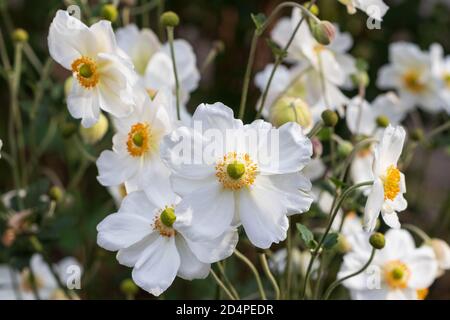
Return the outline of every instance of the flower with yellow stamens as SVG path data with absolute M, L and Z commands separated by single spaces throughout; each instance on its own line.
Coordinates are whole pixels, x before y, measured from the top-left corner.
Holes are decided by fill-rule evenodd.
M 92 127 L 99 119 L 100 109 L 109 113 L 116 117 L 123 117 L 129 114 L 135 105 L 133 97 L 133 88 L 137 81 L 137 77 L 132 69 L 130 62 L 117 47 L 110 21 L 102 20 L 88 27 L 76 18 L 70 15 L 67 11 L 59 10 L 53 20 L 49 30 L 48 43 L 50 54 L 55 60 L 65 68 L 72 71 L 74 82 L 66 89 L 70 90 L 67 99 L 69 112 L 74 118 L 79 119 L 84 127 Z
M 403 128 L 399 126 L 396 127 L 388 126 L 384 132 L 380 142 L 376 147 L 374 153 L 374 159 L 372 171 L 374 182 L 369 192 L 364 214 L 364 229 L 368 231 L 374 231 L 380 211 L 383 219 L 387 225 L 393 228 L 399 228 L 400 224 L 398 218 L 397 213 L 406 209 L 407 203 L 403 195 L 406 191 L 405 180 L 404 175 L 398 169 L 397 164 L 403 148 L 405 137 L 405 132 Z

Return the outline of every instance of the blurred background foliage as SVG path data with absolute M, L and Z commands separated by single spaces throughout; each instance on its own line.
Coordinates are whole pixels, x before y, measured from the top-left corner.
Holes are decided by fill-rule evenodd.
M 53 217 L 42 227 L 39 238 L 55 261 L 65 256 L 75 256 L 84 265 L 85 273 L 79 294 L 81 298 L 125 298 L 120 289 L 121 281 L 130 277 L 131 269 L 119 266 L 114 255 L 96 246 L 96 226 L 101 219 L 115 210 L 115 204 L 108 192 L 96 180 L 97 170 L 94 163 L 81 156 L 84 151 L 96 157 L 111 145 L 112 131 L 95 146 L 83 145 L 78 134 L 65 138 L 68 129 L 79 126 L 68 114 L 64 99 L 64 81 L 70 74 L 54 63 L 50 65 L 50 79 L 44 83 L 44 93 L 38 107 L 36 135 L 31 132 L 29 118 L 24 118 L 24 133 L 27 138 L 33 135 L 38 149 L 26 148 L 32 189 L 26 197 L 34 198 L 34 206 L 54 184 L 65 190 L 64 199 L 57 204 Z M 242 82 L 248 55 L 250 41 L 254 28 L 250 14 L 261 12 L 268 15 L 281 0 L 166 0 L 165 7 L 178 13 L 181 19 L 181 26 L 176 29 L 176 35 L 189 41 L 195 49 L 200 67 L 217 39 L 224 43 L 225 49 L 205 71 L 199 88 L 191 97 L 188 109 L 193 110 L 199 103 L 221 101 L 236 110 L 239 104 Z M 447 54 L 450 53 L 450 1 L 412 0 L 384 1 L 391 7 L 382 24 L 382 30 L 369 30 L 366 26 L 367 17 L 361 11 L 350 17 L 343 6 L 336 0 L 318 0 L 321 18 L 336 22 L 342 30 L 350 32 L 355 40 L 351 54 L 369 61 L 371 81 L 368 91 L 369 101 L 379 93 L 374 84 L 378 69 L 388 61 L 388 45 L 393 41 L 404 40 L 414 42 L 425 50 L 434 42 L 441 42 Z M 449 150 L 429 146 L 419 148 L 408 171 L 408 192 L 406 196 L 410 204 L 408 210 L 401 215 L 403 220 L 416 224 L 434 236 L 450 241 L 450 175 Z M 13 50 L 9 35 L 14 28 L 21 27 L 29 32 L 31 45 L 43 64 L 49 59 L 46 39 L 49 25 L 57 9 L 66 8 L 63 1 L 0 0 L 1 13 L 0 24 L 11 58 Z M 212 298 L 220 296 L 215 283 L 212 279 L 189 282 L 177 279 L 172 287 L 164 294 L 163 298 Z M 256 290 L 252 275 L 242 263 L 233 258 L 227 261 L 227 271 L 243 297 L 251 297 Z M 20 108 L 27 115 L 32 107 L 39 76 L 29 63 L 24 63 L 20 96 Z M 10 262 L 21 267 L 35 249 L 26 242 L 11 249 L 0 246 L 0 262 L 5 262 L 9 257 L 15 256 Z M 0 85 L 0 135 L 6 147 L 9 94 L 3 73 Z M 431 287 L 429 298 L 450 299 L 450 274 L 448 273 Z M 258 72 L 274 59 L 265 41 L 260 40 L 253 72 Z M 0 161 L 0 194 L 14 189 L 11 173 L 5 161 Z M 158 30 L 157 9 L 131 20 L 138 24 L 149 23 L 153 30 Z M 259 95 L 258 89 L 251 85 L 246 118 L 251 121 L 255 114 L 254 107 Z M 442 120 L 422 113 L 420 125 L 426 130 Z M 256 252 L 242 239 L 238 248 L 256 262 Z M 122 1 L 121 7 L 134 3 L 136 7 L 146 5 L 150 0 Z M 89 1 L 89 6 L 94 14 L 99 12 L 100 5 L 107 1 Z M 407 118 L 406 125 L 411 128 L 417 127 L 418 123 Z M 152 298 L 141 290 L 137 298 Z M 450 144 L 447 136 L 436 145 Z M 313 211 L 300 218 L 318 216 Z M 44 214 L 48 209 L 45 205 L 41 210 Z M 348 92 L 348 96 L 353 96 L 356 92 Z M 35 157 L 36 150 L 42 153 Z

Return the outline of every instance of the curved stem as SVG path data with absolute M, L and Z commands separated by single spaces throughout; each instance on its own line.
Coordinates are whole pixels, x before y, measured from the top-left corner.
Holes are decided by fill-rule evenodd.
M 373 248 L 369 259 L 363 267 L 359 270 L 349 275 L 335 281 L 329 286 L 324 295 L 324 299 L 327 300 L 335 288 L 345 281 L 360 274 L 366 270 L 367 268 L 371 263 L 374 257 L 376 250 L 377 249 Z
M 262 265 L 264 271 L 267 277 L 268 277 L 272 284 L 275 292 L 275 299 L 278 300 L 280 299 L 280 291 L 279 287 L 275 278 L 271 272 L 267 262 L 266 254 L 262 253 L 258 256 L 260 257 L 260 261 Z
M 175 83 L 176 107 L 177 113 L 177 119 L 181 121 L 180 108 L 180 92 L 178 74 L 177 70 L 175 53 L 174 48 L 174 28 L 172 27 L 167 27 L 167 32 L 168 40 L 170 48 L 170 52 L 171 56 L 173 69 L 174 73 Z
M 416 226 L 409 224 L 403 224 L 402 227 L 414 233 L 419 237 L 425 242 L 427 242 L 431 241 L 431 238 L 421 229 Z
M 307 285 L 309 281 L 310 274 L 315 260 L 319 253 L 325 240 L 331 229 L 333 223 L 337 215 L 342 204 L 349 195 L 355 190 L 361 187 L 366 186 L 372 185 L 374 181 L 369 181 L 354 185 L 346 189 L 340 197 L 336 200 L 336 206 L 332 207 L 331 212 L 330 211 L 331 216 L 330 220 L 324 234 L 322 236 L 317 246 L 314 250 L 310 259 L 305 277 L 305 280 L 301 296 L 305 299 L 305 294 Z
M 256 268 L 251 261 L 240 252 L 236 249 L 235 248 L 234 252 L 236 256 L 246 264 L 250 268 L 253 273 L 255 277 L 260 295 L 262 300 L 267 300 L 267 299 L 261 279 L 259 274 Z
M 429 140 L 433 138 L 435 136 L 449 129 L 450 129 L 450 120 L 448 121 L 442 125 L 436 128 L 429 132 L 427 136 L 427 140 Z
M 309 4 L 308 9 L 298 3 L 292 2 L 286 2 L 279 5 L 281 9 L 282 5 L 287 6 L 296 7 L 300 9 L 303 13 L 302 17 L 291 35 L 291 36 L 286 44 L 283 49 L 284 52 L 287 52 L 296 35 L 298 30 L 305 19 L 306 14 L 309 18 L 316 19 L 319 19 L 308 10 L 315 4 L 316 0 L 312 0 Z M 270 75 L 262 96 L 260 105 L 257 112 L 256 119 L 260 118 L 266 101 L 268 92 L 276 70 L 282 62 L 283 58 L 282 56 L 277 56 L 275 63 Z
M 230 291 L 224 284 L 217 275 L 214 271 L 214 270 L 211 269 L 210 271 L 213 276 L 215 280 L 219 286 L 227 295 L 230 299 L 231 300 L 236 300 Z
M 237 300 L 240 300 L 239 294 L 231 282 L 226 274 L 224 265 L 220 262 L 217 262 L 217 266 L 224 280 L 228 286 L 231 292 Z
M 272 22 L 281 10 L 287 7 L 296 7 L 302 10 L 303 14 L 308 16 L 313 19 L 318 19 L 309 10 L 317 0 L 312 0 L 307 10 L 304 6 L 294 2 L 285 2 L 278 5 L 272 12 L 261 27 L 259 29 L 255 30 L 252 39 L 251 46 L 245 74 L 239 111 L 239 118 L 243 119 L 245 112 L 247 97 L 251 74 L 255 56 L 258 39 Z M 282 60 L 281 56 L 277 58 L 267 84 L 264 91 L 260 107 L 258 110 L 258 114 L 257 119 L 260 115 L 265 102 L 268 90 L 275 72 Z M 305 16 L 303 16 L 290 38 L 288 42 L 283 49 L 284 52 L 289 48 L 301 24 L 304 20 Z

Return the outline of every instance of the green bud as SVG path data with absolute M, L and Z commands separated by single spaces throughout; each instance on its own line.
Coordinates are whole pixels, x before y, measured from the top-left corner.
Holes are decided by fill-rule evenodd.
M 29 38 L 28 32 L 25 30 L 21 28 L 18 28 L 14 30 L 12 34 L 12 38 L 14 42 L 27 42 Z
M 343 157 L 347 157 L 353 150 L 353 146 L 351 142 L 347 141 L 343 141 L 338 144 L 338 154 Z
M 115 22 L 117 19 L 118 15 L 118 11 L 116 7 L 112 4 L 106 4 L 102 6 L 101 11 L 101 17 L 111 22 Z
M 329 109 L 322 112 L 321 117 L 326 127 L 334 127 L 336 126 L 339 119 L 337 113 Z
M 376 122 L 377 126 L 381 128 L 387 128 L 390 122 L 388 117 L 383 115 L 376 117 Z
M 336 247 L 338 251 L 339 252 L 343 254 L 344 254 L 350 251 L 351 249 L 351 245 L 347 238 L 342 234 L 340 234 L 338 238 L 338 242 Z
M 351 79 L 354 85 L 358 87 L 366 87 L 369 85 L 370 81 L 370 79 L 367 72 L 365 71 L 359 71 L 354 74 L 351 75 Z
M 423 130 L 419 128 L 417 128 L 412 131 L 410 135 L 412 140 L 419 142 L 423 141 L 425 136 Z
M 139 291 L 139 287 L 132 281 L 134 280 L 127 278 L 129 279 L 125 279 L 121 282 L 120 287 L 121 292 L 128 297 L 134 297 Z
M 318 16 L 320 12 L 319 7 L 315 4 L 313 4 L 310 8 L 310 1 L 306 2 L 302 5 L 306 8 L 309 8 L 309 10 L 313 15 Z
M 171 11 L 167 11 L 162 14 L 160 20 L 161 24 L 166 27 L 174 27 L 178 26 L 180 21 L 179 17 L 175 12 Z
M 324 45 L 328 45 L 334 40 L 336 33 L 335 26 L 334 28 L 333 24 L 328 21 L 319 21 L 311 20 L 310 27 L 311 32 L 316 41 L 320 44 Z
M 176 221 L 176 217 L 175 213 L 174 208 L 168 207 L 161 213 L 160 218 L 162 223 L 167 227 L 172 227 L 174 222 Z
M 274 126 L 279 127 L 288 122 L 296 122 L 304 128 L 310 128 L 312 125 L 312 115 L 308 104 L 299 98 L 293 97 L 283 97 L 276 102 L 270 109 L 269 117 L 270 121 Z
M 50 188 L 49 192 L 49 196 L 51 199 L 52 200 L 57 202 L 61 201 L 64 195 L 64 191 L 59 187 L 58 186 L 54 186 Z
M 385 238 L 383 234 L 381 233 L 376 232 L 371 235 L 369 241 L 372 247 L 376 249 L 383 249 L 385 245 Z
M 94 144 L 101 140 L 105 135 L 108 130 L 109 124 L 108 120 L 106 116 L 102 114 L 100 114 L 99 119 L 96 124 L 95 123 L 92 127 L 86 128 L 82 126 L 81 125 L 79 130 L 82 138 L 85 143 L 93 145 Z
M 241 178 L 244 175 L 245 171 L 245 165 L 242 163 L 236 161 L 227 165 L 227 173 L 232 179 L 237 180 Z

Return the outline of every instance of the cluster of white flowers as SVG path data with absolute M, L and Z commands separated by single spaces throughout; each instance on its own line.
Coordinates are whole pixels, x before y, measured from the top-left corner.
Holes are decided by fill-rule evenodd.
M 259 119 L 247 125 L 235 117 L 232 109 L 221 103 L 199 105 L 191 117 L 185 109 L 191 92 L 197 88 L 200 76 L 192 48 L 185 40 L 174 40 L 173 45 L 180 88 L 181 118 L 176 115 L 176 83 L 169 43 L 162 44 L 151 30 L 129 25 L 114 33 L 110 23 L 102 20 L 89 27 L 64 11 L 58 11 L 50 27 L 48 42 L 51 56 L 72 73 L 74 79 L 67 100 L 69 112 L 86 127 L 95 126 L 103 109 L 112 118 L 115 132 L 112 149 L 103 151 L 97 161 L 99 183 L 110 189 L 119 206 L 118 211 L 106 217 L 98 226 L 98 244 L 107 250 L 116 251 L 118 263 L 133 268 L 132 276 L 137 285 L 156 296 L 165 291 L 177 276 L 189 280 L 208 277 L 212 264 L 231 256 L 238 242 L 238 227 L 242 226 L 247 237 L 254 246 L 265 249 L 286 239 L 291 215 L 307 212 L 313 202 L 312 185 L 307 170 L 314 152 L 311 140 L 305 135 L 319 122 L 324 109 L 338 110 L 353 134 L 376 137 L 379 142 L 356 156 L 350 169 L 353 182 L 374 181 L 364 192 L 368 196 L 363 223 L 365 231 L 374 231 L 380 213 L 386 224 L 396 230 L 401 227 L 396 213 L 407 209 L 405 179 L 397 165 L 405 139 L 405 131 L 399 124 L 414 105 L 432 111 L 448 107 L 450 94 L 448 83 L 450 65 L 436 45 L 429 55 L 408 44 L 393 44 L 391 51 L 391 64 L 380 71 L 378 86 L 398 90 L 398 96 L 392 92 L 381 95 L 371 105 L 360 96 L 350 99 L 341 91 L 352 87 L 351 76 L 357 72 L 356 60 L 348 53 L 353 41 L 350 35 L 339 31 L 329 46 L 318 43 L 305 22 L 300 26 L 286 57 L 290 67 L 281 65 L 275 73 L 262 114 L 269 122 Z M 387 247 L 378 253 L 373 263 L 383 269 L 383 291 L 377 292 L 377 297 L 416 298 L 416 290 L 428 288 L 438 271 L 435 253 L 430 247 L 417 249 L 406 231 L 394 230 L 387 233 Z M 359 220 L 353 219 L 353 224 L 344 223 L 342 232 L 350 241 L 352 249 L 344 261 L 341 276 L 351 273 L 366 261 L 371 251 Z M 294 9 L 291 18 L 282 18 L 272 33 L 273 40 L 283 48 L 302 17 L 301 10 Z M 388 10 L 382 1 L 342 1 L 352 13 L 357 8 L 368 12 L 371 3 L 382 7 L 381 17 Z M 371 298 L 360 276 L 346 283 L 355 298 Z M 254 79 L 256 84 L 263 92 L 274 66 L 270 65 Z M 271 267 L 281 273 L 285 269 L 284 252 L 275 257 Z M 310 257 L 298 253 L 293 262 L 306 271 Z M 393 125 L 383 129 L 375 123 L 382 115 Z

